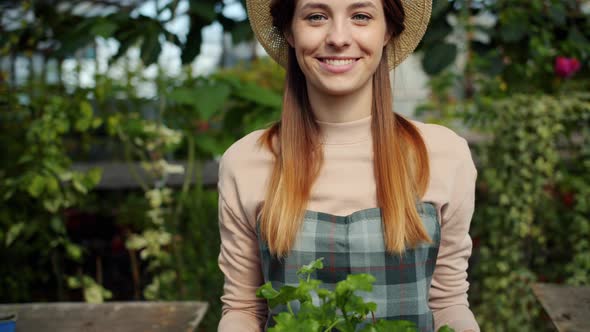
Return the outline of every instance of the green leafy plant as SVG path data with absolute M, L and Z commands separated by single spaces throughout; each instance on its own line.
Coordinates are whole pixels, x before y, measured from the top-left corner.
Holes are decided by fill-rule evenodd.
M 564 283 L 578 286 L 590 284 L 590 195 L 590 95 L 586 93 L 571 93 L 558 96 L 518 94 L 505 99 L 491 101 L 482 112 L 478 125 L 494 137 L 483 145 L 478 155 L 480 172 L 476 212 L 472 223 L 476 258 L 472 275 L 474 281 L 471 285 L 471 305 L 483 331 L 552 331 L 551 323 L 542 319 L 542 310 L 529 286 L 536 282 Z
M 311 274 L 315 271 L 323 268 L 323 257 L 306 265 L 302 266 L 297 272 L 299 283 L 297 287 L 286 285 L 281 287 L 278 291 L 273 288 L 271 282 L 266 283 L 258 289 L 256 295 L 267 300 L 270 307 L 274 308 L 280 305 L 286 305 L 288 311 L 282 312 L 274 317 L 276 323 L 274 327 L 269 328 L 269 332 L 314 331 L 331 331 L 335 329 L 342 332 L 355 332 L 359 327 L 361 332 L 409 332 L 418 331 L 414 323 L 401 320 L 376 320 L 374 316 L 377 306 L 375 302 L 365 302 L 361 296 L 354 294 L 358 291 L 370 292 L 376 279 L 371 274 L 349 274 L 346 279 L 337 283 L 334 291 L 322 288 L 320 280 L 311 279 Z M 299 301 L 301 305 L 299 312 L 295 313 L 291 306 L 291 301 Z M 312 304 L 312 293 L 316 293 L 322 303 L 318 306 Z M 453 332 L 448 326 L 443 326 L 438 332 Z M 369 314 L 374 318 L 371 324 L 365 324 Z
M 108 290 L 103 287 L 99 284 L 92 278 L 84 275 L 85 276 L 73 277 L 71 276 L 67 278 L 67 282 L 70 289 L 82 289 L 85 301 L 89 303 L 103 303 L 105 299 L 109 299 L 112 298 L 112 293 Z
M 433 2 L 432 20 L 419 49 L 425 54 L 422 59 L 423 69 L 430 75 L 437 75 L 452 65 L 461 53 L 465 53 L 468 62 L 466 70 L 475 75 L 483 74 L 482 81 L 499 76 L 501 85 L 522 91 L 551 90 L 555 82 L 554 61 L 561 56 L 573 57 L 583 63 L 588 60 L 590 19 L 584 1 L 566 0 L 508 0 L 498 1 L 450 0 Z
M 77 265 L 82 263 L 86 252 L 79 244 L 73 242 L 67 233 L 64 216 L 67 210 L 81 205 L 90 191 L 100 182 L 102 172 L 97 167 L 85 172 L 71 170 L 72 161 L 65 146 L 67 139 L 73 137 L 78 139 L 94 132 L 101 124 L 101 120 L 94 115 L 92 107 L 83 94 L 76 94 L 67 99 L 47 91 L 24 98 L 33 84 L 24 88 L 8 90 L 6 86 L 0 86 L 0 104 L 4 107 L 0 116 L 0 143 L 6 152 L 0 166 L 0 257 L 4 264 L 0 269 L 1 283 L 9 285 L 0 289 L 0 298 L 13 301 L 27 300 L 30 292 L 37 290 L 31 285 L 53 282 L 56 298 L 65 299 L 66 291 L 64 261 Z M 33 265 L 23 269 L 15 268 L 29 257 L 35 257 Z M 86 290 L 87 282 L 80 286 Z
M 156 63 L 165 46 L 165 42 L 172 43 L 181 49 L 181 59 L 183 64 L 189 64 L 201 53 L 202 29 L 215 22 L 219 23 L 227 33 L 231 34 L 235 43 L 252 39 L 252 32 L 246 19 L 237 20 L 224 16 L 224 7 L 235 5 L 236 1 L 229 3 L 219 0 L 192 0 L 184 2 L 187 6 L 182 5 L 178 0 L 166 2 L 158 1 L 110 2 L 109 6 L 116 8 L 111 14 L 79 15 L 69 1 L 57 1 L 50 3 L 26 0 L 14 2 L 3 2 L 0 27 L 4 33 L 0 37 L 0 53 L 43 52 L 61 60 L 74 54 L 95 41 L 95 37 L 113 38 L 121 44 L 113 59 L 121 58 L 130 48 L 137 46 L 140 52 L 140 57 L 145 66 Z M 178 35 L 170 31 L 167 26 L 179 16 L 188 18 L 188 36 L 181 39 Z M 151 3 L 156 11 L 153 15 L 134 14 L 147 3 Z M 92 8 L 101 9 L 100 3 L 94 3 Z M 245 8 L 244 0 L 240 0 L 241 4 Z
M 423 120 L 450 125 L 453 118 L 477 108 L 481 98 L 489 98 L 493 101 L 518 93 L 545 93 L 552 94 L 574 91 L 588 91 L 590 87 L 589 73 L 590 49 L 590 19 L 587 2 L 571 0 L 514 0 L 492 1 L 468 0 L 434 1 L 431 22 L 418 50 L 422 53 L 422 68 L 431 78 L 429 82 L 430 98 L 417 110 Z
M 572 285 L 586 285 L 590 283 L 589 200 L 589 116 L 588 75 L 590 18 L 586 1 L 535 0 L 475 1 L 452 0 L 437 2 L 433 7 L 433 18 L 422 44 L 424 70 L 435 79 L 430 80 L 431 97 L 419 110 L 425 119 L 449 124 L 450 119 L 462 118 L 467 126 L 475 130 L 474 140 L 482 138 L 482 144 L 472 144 L 479 172 L 475 213 L 471 233 L 475 242 L 471 272 L 470 303 L 483 331 L 550 331 L 554 328 L 529 287 L 536 282 L 566 283 Z M 459 54 L 464 55 L 465 67 L 456 61 Z

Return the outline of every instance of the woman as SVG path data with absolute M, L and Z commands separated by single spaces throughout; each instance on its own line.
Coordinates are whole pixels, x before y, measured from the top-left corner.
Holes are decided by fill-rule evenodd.
M 365 298 L 378 304 L 377 318 L 413 320 L 421 331 L 433 331 L 446 323 L 458 331 L 480 331 L 467 302 L 467 261 L 471 253 L 471 241 L 468 231 L 473 210 L 476 173 L 466 141 L 444 127 L 409 121 L 393 112 L 389 72 L 412 52 L 424 34 L 431 10 L 431 0 L 247 0 L 248 12 L 254 32 L 271 57 L 287 69 L 287 74 L 281 121 L 268 129 L 253 132 L 232 145 L 221 158 L 219 178 L 219 219 L 222 244 L 218 263 L 225 276 L 222 317 L 218 331 L 260 331 L 273 322 L 265 301 L 256 297 L 256 289 L 269 280 L 275 288 L 297 282 L 294 272 L 302 265 L 324 256 L 324 268 L 312 277 L 322 280 L 328 289 L 351 273 L 370 273 L 377 278 L 373 291 Z

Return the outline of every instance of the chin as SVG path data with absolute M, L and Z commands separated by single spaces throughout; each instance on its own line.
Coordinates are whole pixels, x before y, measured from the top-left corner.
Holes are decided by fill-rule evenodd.
M 343 79 L 341 80 L 335 80 L 328 82 L 321 82 L 317 87 L 319 91 L 328 95 L 341 96 L 352 94 L 362 89 L 365 85 L 370 82 L 365 82 L 361 84 L 355 84 L 349 79 Z
M 327 95 L 336 96 L 344 96 L 349 95 L 354 93 L 354 92 L 359 90 L 359 87 L 337 87 L 339 88 L 331 87 L 323 87 L 319 90 Z

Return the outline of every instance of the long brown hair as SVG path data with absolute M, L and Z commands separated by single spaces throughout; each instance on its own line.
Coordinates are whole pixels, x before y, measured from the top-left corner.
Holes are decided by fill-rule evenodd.
M 320 141 L 320 132 L 309 103 L 305 77 L 297 63 L 294 48 L 289 48 L 288 62 L 281 120 L 266 130 L 259 142 L 273 153 L 275 160 L 261 213 L 260 228 L 262 237 L 267 243 L 271 254 L 284 257 L 291 249 L 298 231 L 301 226 L 312 186 L 317 178 L 323 162 L 323 153 Z M 412 247 L 422 242 L 432 242 L 423 225 L 416 206 L 425 192 L 429 181 L 429 163 L 425 144 L 417 128 L 410 122 L 394 112 L 386 46 L 381 61 L 372 79 L 373 89 L 372 121 L 371 125 L 374 154 L 374 171 L 377 188 L 377 201 L 383 218 L 384 240 L 388 253 L 401 255 L 407 247 Z M 389 34 L 394 38 L 404 30 L 404 11 L 400 0 L 382 0 Z M 287 33 L 293 18 L 296 0 L 272 0 L 271 11 L 274 26 Z

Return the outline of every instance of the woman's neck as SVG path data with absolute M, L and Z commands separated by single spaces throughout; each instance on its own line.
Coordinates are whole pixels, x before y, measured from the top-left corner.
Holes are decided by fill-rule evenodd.
M 373 98 L 372 91 L 372 85 L 370 81 L 369 84 L 365 84 L 362 88 L 352 93 L 344 95 L 330 95 L 316 89 L 308 85 L 308 96 L 312 110 L 317 120 L 330 123 L 349 122 L 365 118 L 371 115 L 372 103 Z

